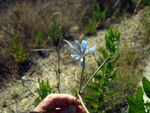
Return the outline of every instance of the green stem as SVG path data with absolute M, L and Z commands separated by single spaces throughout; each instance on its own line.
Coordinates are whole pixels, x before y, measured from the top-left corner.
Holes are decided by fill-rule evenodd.
M 84 71 L 85 66 L 85 62 L 84 61 L 84 65 L 83 65 L 81 74 L 80 83 L 78 94 L 82 93 L 81 90 L 82 83 Z M 76 96 L 76 100 L 74 101 L 74 105 L 75 104 L 78 98 L 78 96 Z
M 89 113 L 88 109 L 86 107 L 79 93 L 78 95 L 79 99 L 81 102 L 81 104 L 86 112 L 87 113 Z
M 85 66 L 85 61 L 84 63 L 84 67 L 83 65 L 81 75 L 80 82 L 79 93 L 78 91 L 79 94 L 82 93 L 81 90 L 82 83 L 83 81 L 83 77 Z
M 62 27 L 64 14 L 68 6 L 69 2 L 69 0 L 68 1 L 62 13 L 61 24 L 60 28 L 61 26 L 61 33 L 59 43 L 57 52 L 58 62 L 58 87 L 57 85 L 58 89 L 59 94 L 60 92 L 60 73 L 61 75 L 60 68 L 60 47 L 62 39 Z
M 59 47 L 57 52 L 58 60 L 58 78 L 59 76 L 58 81 L 58 87 L 57 85 L 58 89 L 58 92 L 61 93 L 60 90 L 60 73 L 61 75 L 60 68 L 60 60 L 59 51 Z

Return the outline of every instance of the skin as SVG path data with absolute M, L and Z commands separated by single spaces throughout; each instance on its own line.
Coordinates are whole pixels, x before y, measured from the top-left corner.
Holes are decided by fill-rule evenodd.
M 81 106 L 80 107 L 81 103 L 78 99 L 77 102 L 74 104 L 73 104 L 76 98 L 73 96 L 66 94 L 49 94 L 35 109 L 31 112 L 29 113 L 34 113 L 34 112 L 36 113 L 36 111 L 40 111 L 44 110 L 53 109 L 61 108 L 62 110 L 58 111 L 44 112 L 47 113 L 85 113 L 85 112 Z

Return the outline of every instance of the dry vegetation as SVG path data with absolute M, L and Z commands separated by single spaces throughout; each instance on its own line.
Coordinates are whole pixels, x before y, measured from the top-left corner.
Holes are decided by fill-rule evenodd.
M 60 12 L 65 7 L 67 0 L 61 1 L 61 2 L 57 0 L 53 1 L 43 1 L 45 0 L 37 1 L 32 1 L 32 2 L 28 0 L 26 1 L 19 1 L 17 0 L 13 2 L 9 1 L 6 1 L 9 3 L 4 3 L 4 1 L 2 6 L 0 7 L 4 9 L 1 11 L 0 26 L 0 58 L 1 58 L 0 65 L 0 77 L 1 79 L 5 78 L 5 79 L 10 77 L 13 76 L 18 76 L 19 72 L 22 76 L 22 71 L 24 70 L 26 71 L 29 67 L 28 63 L 29 64 L 34 56 L 33 49 L 36 48 L 35 43 L 35 38 L 37 34 L 40 30 L 44 35 L 44 44 L 43 48 L 50 48 L 52 44 L 48 39 L 48 30 L 51 26 L 53 22 L 54 19 L 57 19 L 59 25 L 61 20 L 61 15 L 53 15 L 54 12 Z M 78 31 L 82 31 L 83 27 L 87 24 L 88 20 L 92 18 L 92 10 L 93 4 L 98 3 L 99 3 L 102 9 L 107 6 L 109 6 L 109 10 L 110 14 L 114 12 L 112 12 L 113 7 L 116 2 L 116 0 L 105 0 L 97 1 L 99 0 L 88 1 L 84 0 L 80 1 L 75 1 L 71 0 L 70 3 L 73 4 L 81 4 L 82 7 L 75 7 L 70 5 L 66 11 L 65 13 L 63 27 L 63 34 L 64 38 L 70 39 L 69 31 L 70 27 L 74 25 L 78 25 L 80 30 Z M 19 46 L 23 46 L 24 49 L 26 54 L 26 66 L 22 66 L 16 63 L 12 55 L 12 53 L 9 49 L 9 47 L 12 43 L 14 36 L 17 36 Z M 25 69 L 21 69 L 25 67 L 27 68 Z

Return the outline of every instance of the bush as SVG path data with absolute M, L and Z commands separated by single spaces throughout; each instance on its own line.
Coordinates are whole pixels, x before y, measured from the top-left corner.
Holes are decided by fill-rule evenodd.
M 47 78 L 47 80 L 45 83 L 42 79 L 41 82 L 39 79 L 38 83 L 39 81 L 39 88 L 37 88 L 37 92 L 38 90 L 39 97 L 35 99 L 38 105 L 45 97 L 49 94 L 57 92 L 55 91 L 52 92 L 53 87 L 52 89 L 49 84 L 49 80 Z
M 58 46 L 59 41 L 60 37 L 61 31 L 58 27 L 57 25 L 57 21 L 55 20 L 54 20 L 52 28 L 49 29 L 49 35 L 53 44 L 55 45 L 53 46 Z
M 134 12 L 135 4 L 133 1 L 134 0 L 122 0 L 122 3 L 125 10 L 131 13 L 133 13 Z
M 40 32 L 39 31 L 35 39 L 35 43 L 38 48 L 42 48 L 41 47 L 43 44 L 43 34 Z
M 150 0 L 142 0 L 142 4 L 141 2 L 142 5 L 146 5 L 150 6 Z
M 87 26 L 85 27 L 84 28 L 84 32 L 83 30 L 84 34 L 89 35 L 90 35 L 96 32 L 96 29 L 92 21 L 93 20 L 89 20 L 89 22 Z
M 14 57 L 15 61 L 17 61 L 19 63 L 24 63 L 26 59 L 26 53 L 25 55 L 23 47 L 19 47 L 17 40 L 17 38 L 15 35 L 13 42 L 13 43 L 10 47 L 9 49 L 13 52 L 12 54 Z
M 101 12 L 100 9 L 99 5 L 97 5 L 97 7 L 93 6 L 92 14 L 94 15 L 92 17 L 95 24 L 96 25 L 98 26 L 100 24 L 105 20 L 106 14 L 108 9 L 107 6 L 104 11 Z M 98 25 L 97 24 L 98 24 Z
M 112 81 L 112 80 L 116 78 L 116 70 L 119 66 L 119 63 L 116 64 L 120 56 L 120 54 L 118 54 L 119 45 L 120 37 L 120 31 L 119 33 L 118 28 L 114 27 L 113 30 L 110 26 L 105 35 L 106 45 L 107 50 L 105 50 L 102 48 L 100 48 L 101 54 L 102 52 L 103 57 L 100 57 L 98 61 L 97 62 L 98 68 L 104 61 L 104 60 L 110 57 L 112 58 L 101 68 L 101 73 L 97 73 L 94 77 L 95 79 L 95 83 L 88 85 L 89 88 L 93 96 L 84 96 L 85 100 L 87 104 L 87 106 L 91 106 L 88 109 L 93 113 L 98 113 L 106 111 L 109 106 L 106 105 L 108 99 L 105 97 L 110 96 L 112 96 L 111 92 L 109 92 L 109 91 L 111 87 L 108 87 L 108 83 L 109 85 Z
M 128 113 L 149 113 L 150 111 L 150 103 L 148 102 L 145 103 L 143 97 L 143 90 L 141 86 L 139 86 L 136 93 L 136 97 L 135 98 L 131 95 L 130 94 L 128 98 L 127 96 L 127 101 L 129 105 L 128 108 Z M 149 85 L 150 87 L 150 82 L 146 77 L 142 77 L 142 82 L 144 90 L 145 93 L 148 98 L 150 98 L 150 89 Z

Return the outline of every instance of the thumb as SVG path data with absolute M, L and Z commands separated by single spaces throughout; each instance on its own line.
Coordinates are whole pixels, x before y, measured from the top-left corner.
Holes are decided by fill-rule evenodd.
M 60 112 L 63 113 L 76 113 L 76 106 L 72 104 L 68 105 Z

